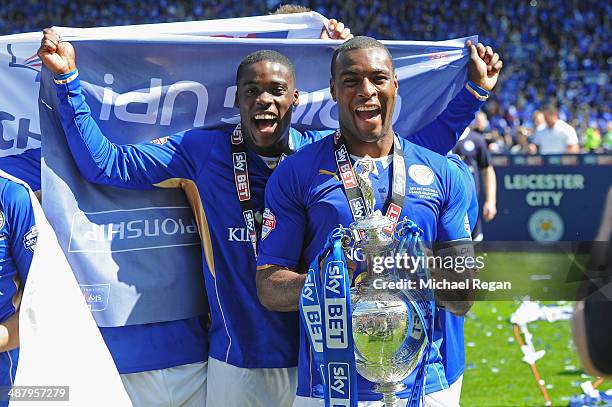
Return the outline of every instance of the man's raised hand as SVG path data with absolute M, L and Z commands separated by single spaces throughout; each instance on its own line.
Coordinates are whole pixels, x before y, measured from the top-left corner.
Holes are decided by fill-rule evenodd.
M 324 26 L 321 32 L 320 39 L 336 39 L 347 40 L 353 38 L 349 28 L 344 26 L 344 24 L 334 19 L 330 19 L 327 27 Z
M 503 66 L 503 63 L 498 54 L 494 52 L 490 46 L 485 46 L 481 43 L 474 45 L 468 40 L 466 44 L 470 51 L 470 60 L 468 66 L 468 76 L 469 80 L 487 91 L 491 91 L 496 84 L 501 70 Z
M 75 56 L 74 48 L 69 42 L 61 41 L 61 40 L 57 32 L 51 28 L 47 28 L 43 30 L 43 36 L 40 47 L 37 53 L 43 64 L 55 75 L 68 73 L 76 69 Z

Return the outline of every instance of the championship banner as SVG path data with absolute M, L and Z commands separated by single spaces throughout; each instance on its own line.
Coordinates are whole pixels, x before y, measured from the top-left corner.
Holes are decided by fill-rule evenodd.
M 28 188 L 36 223 L 35 248 L 24 289 L 19 311 L 19 329 L 20 351 L 19 362 L 13 389 L 9 393 L 11 397 L 11 406 L 107 406 L 112 405 L 130 406 L 131 402 L 124 388 L 112 358 L 81 295 L 80 289 L 52 230 L 43 213 L 39 203 L 32 191 Z M 21 180 L 14 178 L 0 170 L 0 176 L 25 185 Z M 95 368 L 95 380 L 92 380 L 92 368 Z
M 29 149 L 40 147 L 41 137 L 36 97 L 40 83 L 41 61 L 36 55 L 43 32 L 32 32 L 4 36 L 0 36 L 0 77 L 4 78 L 3 85 L 4 91 L 0 96 L 0 157 L 17 154 Z M 326 19 L 317 12 L 284 15 L 274 15 L 231 19 L 172 23 L 90 28 L 78 28 L 56 27 L 67 40 L 94 39 L 109 37 L 120 39 L 149 37 L 154 34 L 170 34 L 227 37 L 266 38 L 317 38 Z
M 331 55 L 338 41 L 294 38 L 313 34 L 314 21 L 322 28 L 322 18 L 315 13 L 306 13 L 291 27 L 285 22 L 281 28 L 271 25 L 269 31 L 235 32 L 215 37 L 188 34 L 177 28 L 171 33 L 150 31 L 145 38 L 134 31 L 100 29 L 90 38 L 83 38 L 83 31 L 59 29 L 61 35 L 75 46 L 81 81 L 94 118 L 110 140 L 121 144 L 146 142 L 194 127 L 211 128 L 239 123 L 238 111 L 234 108 L 235 72 L 241 59 L 254 50 L 272 48 L 286 55 L 295 63 L 300 104 L 293 112 L 293 125 L 300 130 L 338 127 L 335 103 L 331 99 L 328 88 Z M 182 190 L 136 191 L 97 186 L 84 181 L 73 161 L 57 116 L 55 87 L 47 71 L 42 76 L 40 104 L 40 127 L 45 136 L 42 144 L 44 207 L 99 326 L 121 326 L 186 318 L 203 313 L 205 302 L 202 287 L 200 241 L 190 209 Z M 400 86 L 394 117 L 395 131 L 406 136 L 435 118 L 464 84 L 468 55 L 464 39 L 439 42 L 390 41 L 386 43 L 392 53 Z M 237 225 L 220 239 L 249 239 L 243 225 Z M 206 22 L 227 27 L 227 20 Z M 235 27 L 247 27 L 234 20 Z M 260 21 L 254 18 L 243 21 Z

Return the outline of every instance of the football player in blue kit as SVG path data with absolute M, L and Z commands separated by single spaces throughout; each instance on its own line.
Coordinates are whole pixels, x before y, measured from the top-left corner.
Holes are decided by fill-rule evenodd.
M 427 398 L 428 406 L 435 407 L 458 406 L 460 400 L 465 364 L 464 323 L 464 316 L 456 315 L 450 312 L 443 312 L 438 314 L 443 337 L 441 352 L 445 375 L 449 388 Z M 461 159 L 458 155 L 450 153 L 447 156 L 450 165 L 455 165 L 461 171 L 466 187 L 466 199 L 469 203 L 467 214 L 472 235 L 474 230 L 478 216 L 479 207 L 475 184 L 470 169 Z
M 13 385 L 17 366 L 19 350 L 18 313 L 22 292 L 32 260 L 38 237 L 30 195 L 26 187 L 4 177 L 0 174 L 0 385 L 2 389 L 0 393 L 0 406 L 8 406 L 7 390 Z
M 297 352 L 284 350 L 268 355 L 263 352 L 265 337 L 255 341 L 249 340 L 257 336 L 257 314 L 249 324 L 239 324 L 237 315 L 250 312 L 247 303 L 236 313 L 229 287 L 234 285 L 241 286 L 248 280 L 248 274 L 242 274 L 234 281 L 228 262 L 217 261 L 216 269 L 222 271 L 224 277 L 217 280 L 206 216 L 197 216 L 202 234 L 208 269 L 214 281 L 214 292 L 217 292 L 216 281 L 221 280 L 223 299 L 215 298 L 212 314 L 211 336 L 215 339 L 211 359 L 213 380 L 229 379 L 228 383 L 211 383 L 212 392 L 206 394 L 208 347 L 208 335 L 198 317 L 183 320 L 116 327 L 100 327 L 101 333 L 112 355 L 134 405 L 194 406 L 211 405 L 243 405 L 247 402 L 269 405 L 290 405 L 295 396 Z M 67 85 L 75 67 L 73 48 L 67 43 L 62 44 L 54 30 L 46 29 L 38 55 L 54 73 L 59 73 L 58 66 L 68 69 L 55 78 L 57 83 Z M 95 121 L 79 115 L 89 111 L 78 86 L 76 86 L 78 97 L 72 99 L 66 91 L 62 100 L 69 104 L 76 100 L 82 102 L 81 109 L 69 110 L 64 117 L 79 116 L 79 126 L 71 127 L 72 131 L 81 131 Z M 352 36 L 349 29 L 332 18 L 320 34 L 323 39 L 344 39 Z M 218 236 L 240 228 L 244 223 L 235 217 L 213 229 L 215 243 L 222 244 Z M 161 187 L 181 187 L 189 193 L 196 213 L 201 213 L 202 205 L 193 184 L 181 180 L 179 185 L 157 185 Z M 283 333 L 283 329 L 272 329 L 293 320 L 284 316 L 275 320 L 262 322 L 267 330 Z M 2 164 L 11 165 L 16 171 L 24 169 L 21 155 L 7 158 Z M 298 148 L 303 141 L 300 134 L 292 131 L 290 143 Z M 253 254 L 244 251 L 245 244 L 233 243 L 241 255 L 234 258 L 247 258 Z M 256 168 L 257 176 L 267 177 L 265 169 Z M 259 198 L 254 198 L 263 207 L 263 187 Z M 82 150 L 77 160 L 88 160 Z M 272 166 L 278 158 L 263 160 Z M 223 252 L 217 251 L 217 259 L 223 258 Z M 200 148 L 206 149 L 210 146 L 204 142 Z M 254 280 L 252 297 L 256 299 Z M 228 386 L 237 390 L 226 392 Z M 40 161 L 40 149 L 35 150 Z M 213 132 L 208 136 L 214 138 L 217 133 Z M 143 188 L 155 189 L 152 185 Z M 251 268 L 255 270 L 254 259 Z M 250 330 L 248 336 L 242 333 Z M 258 194 L 254 186 L 253 194 Z
M 395 205 L 401 217 L 408 217 L 423 229 L 425 242 L 470 241 L 470 229 L 466 219 L 469 206 L 464 178 L 458 167 L 446 158 L 394 134 L 391 124 L 398 84 L 389 52 L 380 42 L 367 37 L 356 37 L 337 47 L 332 60 L 331 94 L 338 105 L 340 128 L 335 137 L 328 137 L 306 147 L 283 162 L 272 175 L 266 187 L 264 221 L 258 260 L 257 282 L 260 299 L 268 308 L 281 311 L 295 311 L 306 275 L 300 272 L 301 264 L 309 264 L 318 254 L 331 231 L 339 224 L 347 226 L 355 220 L 355 208 L 349 205 L 345 191 L 348 183 L 363 166 L 374 170 L 368 171 L 375 197 L 375 209 L 385 212 L 390 205 Z M 323 389 L 317 366 L 313 365 L 312 354 L 305 330 L 301 327 L 297 398 L 293 406 L 323 406 Z M 448 387 L 442 362 L 441 347 L 443 332 L 437 319 L 431 351 L 428 356 L 426 392 L 434 395 Z M 455 313 L 464 314 L 471 305 L 469 297 L 455 292 L 453 297 L 437 297 L 438 304 Z M 359 376 L 359 405 L 380 405 L 381 395 L 372 391 L 372 383 Z M 488 59 L 494 70 L 484 67 L 483 77 L 495 76 L 502 67 L 498 57 Z M 435 254 L 441 256 L 456 255 L 465 248 L 439 246 Z M 335 152 L 344 149 L 351 155 L 351 170 L 340 163 Z M 436 138 L 427 126 L 418 133 L 417 139 Z M 453 277 L 453 270 L 434 270 L 434 277 Z M 405 400 L 409 395 L 414 376 L 405 380 L 408 388 L 399 394 Z M 486 89 L 470 84 L 470 90 L 484 93 Z M 396 185 L 404 185 L 402 194 L 396 192 Z M 433 406 L 442 398 L 429 397 Z M 472 57 L 477 53 L 477 47 L 471 46 Z M 398 165 L 405 166 L 404 171 L 395 171 Z M 398 202 L 392 201 L 396 195 L 402 196 Z M 403 172 L 405 179 L 396 180 Z
M 206 130 L 193 129 L 150 143 L 135 145 L 112 144 L 102 133 L 92 117 L 81 88 L 73 50 L 69 43 L 62 42 L 50 31 L 46 31 L 44 46 L 47 54 L 41 55 L 42 62 L 55 74 L 60 117 L 72 154 L 84 177 L 92 182 L 134 189 L 147 189 L 183 187 L 194 209 L 202 241 L 204 274 L 211 315 L 211 326 L 209 332 L 208 405 L 239 406 L 290 406 L 293 402 L 297 383 L 298 317 L 297 313 L 281 313 L 268 311 L 259 301 L 255 284 L 256 252 L 258 244 L 259 214 L 263 213 L 263 197 L 265 184 L 281 158 L 329 133 L 307 132 L 301 134 L 290 127 L 292 108 L 299 103 L 293 65 L 285 56 L 273 51 L 258 51 L 246 57 L 238 67 L 236 103 L 240 110 L 241 124 L 233 129 Z M 436 138 L 429 140 L 447 151 L 451 148 L 482 103 L 469 90 L 462 90 L 445 111 L 429 126 L 435 129 Z M 247 227 L 248 239 L 228 240 L 228 230 Z

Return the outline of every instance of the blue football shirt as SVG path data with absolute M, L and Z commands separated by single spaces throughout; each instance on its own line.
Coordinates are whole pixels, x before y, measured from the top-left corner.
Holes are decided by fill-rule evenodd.
M 228 131 L 207 131 L 195 129 L 177 134 L 159 142 L 133 146 L 120 146 L 110 143 L 101 133 L 91 116 L 78 79 L 57 87 L 61 120 L 70 148 L 83 176 L 90 181 L 120 187 L 139 189 L 154 189 L 158 187 L 185 187 L 195 208 L 203 243 L 204 270 L 212 323 L 209 333 L 210 356 L 237 366 L 251 368 L 296 366 L 298 350 L 298 313 L 276 313 L 268 311 L 258 302 L 254 278 L 255 262 L 251 244 L 245 233 L 235 233 L 245 230 L 244 221 L 235 190 Z M 415 140 L 431 145 L 436 151 L 445 152 L 451 148 L 482 103 L 463 88 L 440 116 L 414 136 Z M 135 355 L 132 347 L 141 342 L 135 338 L 141 328 L 134 326 L 131 333 L 122 327 L 102 329 L 102 333 L 118 365 L 125 360 L 131 361 L 123 369 L 141 369 L 154 358 L 163 358 L 170 352 L 151 341 L 143 340 L 151 335 L 162 337 L 164 330 L 160 329 L 158 333 L 142 333 L 141 351 Z M 272 172 L 258 156 L 249 151 L 247 157 L 251 186 L 251 193 L 255 210 L 263 213 L 263 189 Z M 330 133 L 328 132 L 307 132 L 302 134 L 292 129 L 291 136 L 296 150 Z M 134 341 L 129 342 L 121 338 L 125 335 Z M 145 350 L 149 348 L 149 357 L 145 357 Z
M 4 322 L 15 313 L 20 300 L 22 289 L 27 277 L 35 248 L 38 234 L 35 224 L 34 214 L 27 188 L 0 176 L 0 322 Z M 14 380 L 18 359 L 18 349 L 0 353 L 0 386 L 11 386 Z
M 202 240 L 205 282 L 211 316 L 211 325 L 208 332 L 210 356 L 239 367 L 250 368 L 290 367 L 297 364 L 298 313 L 278 313 L 269 311 L 262 306 L 257 296 L 255 280 L 256 263 L 252 245 L 244 231 L 246 227 L 236 192 L 230 139 L 231 131 L 193 129 L 150 143 L 135 145 L 115 145 L 105 138 L 91 115 L 78 79 L 57 87 L 61 120 L 70 149 L 83 176 L 91 182 L 133 189 L 152 189 L 168 187 L 183 188 L 192 204 Z M 163 347 L 158 345 L 168 338 L 180 337 L 179 332 L 169 333 L 164 329 L 177 323 L 169 322 L 155 330 L 142 326 L 102 328 L 101 331 L 119 367 L 127 360 L 131 366 L 124 366 L 124 372 L 129 368 L 150 370 L 152 360 L 178 358 L 177 353 L 183 353 L 194 348 L 175 342 Z M 272 171 L 261 158 L 249 150 L 247 156 L 251 195 L 255 212 L 263 212 L 264 187 Z M 195 336 L 187 330 L 194 326 L 184 326 L 184 337 L 201 341 L 201 360 L 205 360 L 205 332 Z M 292 129 L 290 135 L 295 149 L 313 140 Z M 139 333 L 141 339 L 131 338 Z M 149 337 L 159 338 L 152 341 Z
M 0 169 L 9 174 L 27 183 L 33 191 L 37 191 L 41 189 L 41 161 L 41 148 L 34 148 L 26 151 L 20 154 L 0 157 Z
M 333 137 L 328 137 L 304 149 L 283 162 L 270 178 L 266 191 L 266 211 L 274 226 L 262 236 L 258 265 L 274 264 L 295 269 L 300 263 L 310 263 L 320 251 L 331 230 L 339 224 L 348 226 L 353 219 L 338 173 L 333 151 Z M 457 166 L 451 165 L 445 157 L 401 139 L 405 162 L 407 179 L 405 200 L 400 218 L 408 217 L 423 229 L 425 242 L 471 239 L 465 225 L 467 206 L 465 184 Z M 302 327 L 300 333 L 300 352 L 298 368 L 298 395 L 308 397 L 323 397 L 323 391 L 320 377 L 311 357 L 310 344 Z M 431 393 L 447 387 L 440 348 L 443 333 L 436 317 L 426 382 L 426 392 Z M 383 206 L 390 195 L 392 164 L 384 170 L 370 174 L 377 199 L 376 208 L 384 212 Z M 381 395 L 372 391 L 372 384 L 359 376 L 359 400 L 379 400 Z M 408 389 L 399 393 L 400 397 L 409 397 Z M 408 385 L 415 378 L 409 377 L 406 381 Z

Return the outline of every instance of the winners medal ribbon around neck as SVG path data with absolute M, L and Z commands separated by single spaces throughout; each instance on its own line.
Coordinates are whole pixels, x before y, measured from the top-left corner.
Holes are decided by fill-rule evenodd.
M 371 213 L 375 209 L 368 205 L 362 188 L 359 183 L 351 161 L 347 146 L 339 130 L 334 134 L 334 154 L 344 191 L 349 203 L 350 210 L 355 221 L 361 220 Z M 394 231 L 402 211 L 405 198 L 406 178 L 405 160 L 402 148 L 398 138 L 394 134 L 393 155 L 393 171 L 392 194 L 385 216 L 393 220 L 395 222 L 385 231 L 391 235 Z
M 240 122 L 235 128 L 230 136 L 235 187 L 246 226 L 248 235 L 254 251 L 255 258 L 257 258 L 257 241 L 261 231 L 261 227 L 256 220 L 254 206 L 252 200 L 252 194 L 248 168 L 247 151 L 246 143 L 242 134 Z M 279 159 L 279 163 L 285 158 L 293 152 L 288 146 Z

